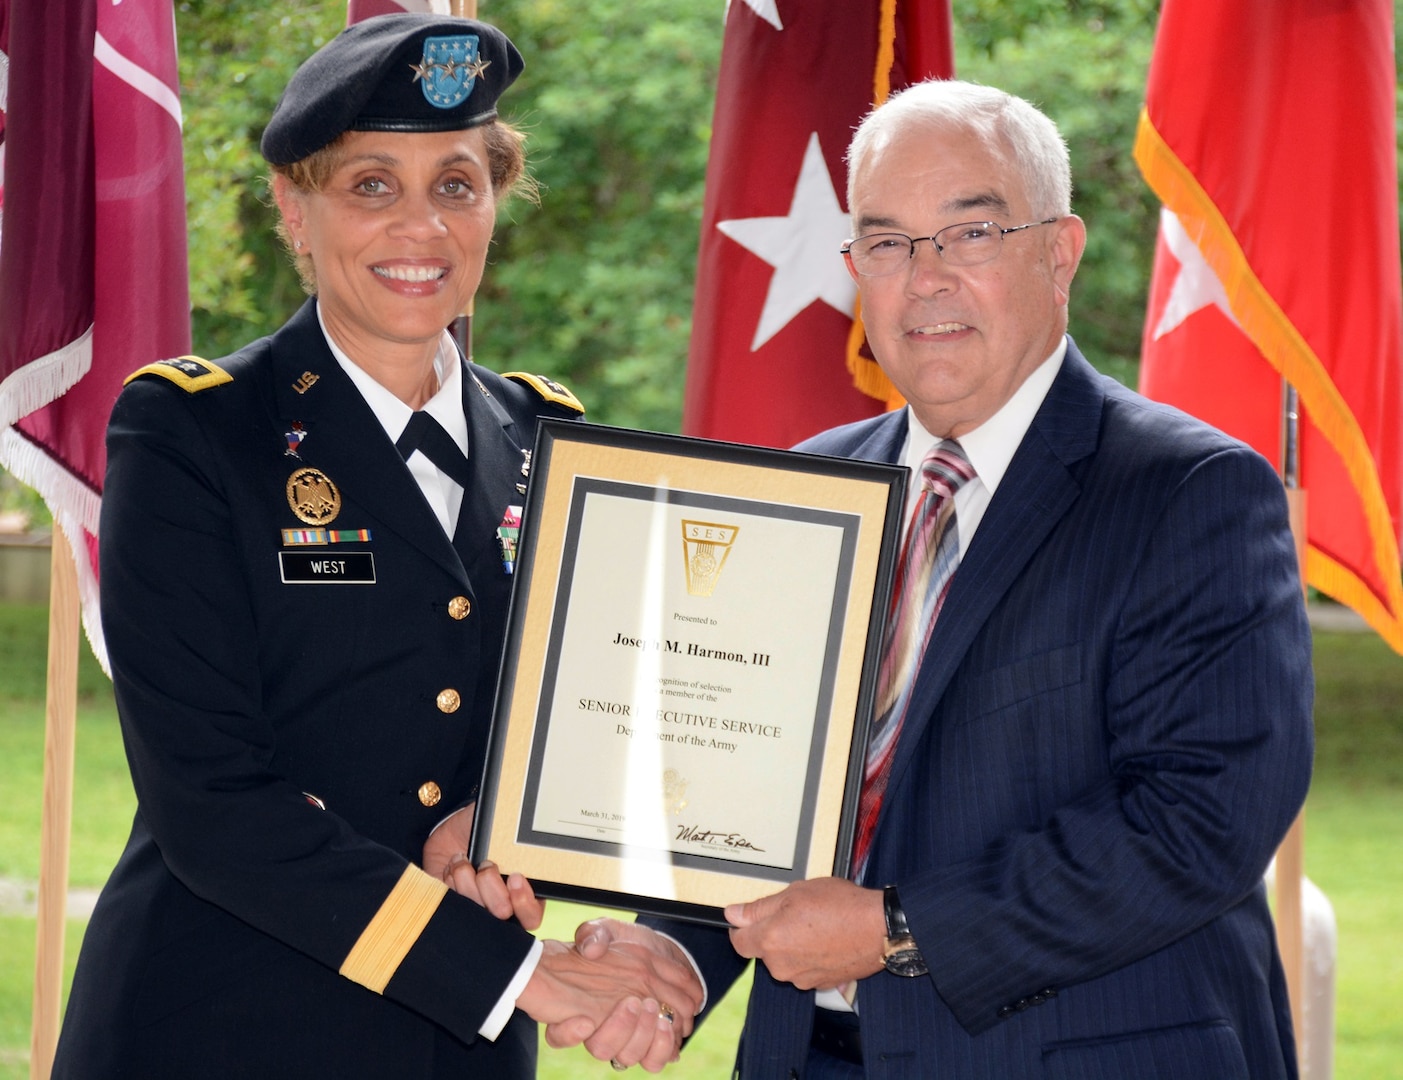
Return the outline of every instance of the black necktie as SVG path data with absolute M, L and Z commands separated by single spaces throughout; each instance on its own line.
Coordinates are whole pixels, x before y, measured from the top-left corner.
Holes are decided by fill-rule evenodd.
M 470 472 L 467 458 L 457 444 L 438 422 L 427 411 L 415 411 L 395 447 L 406 462 L 416 449 L 422 453 L 442 472 L 466 490 L 470 487 Z

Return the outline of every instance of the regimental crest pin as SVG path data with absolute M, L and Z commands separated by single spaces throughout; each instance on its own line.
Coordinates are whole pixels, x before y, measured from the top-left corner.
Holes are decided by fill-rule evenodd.
M 303 424 L 299 421 L 293 421 L 290 430 L 285 433 L 287 448 L 283 456 L 289 456 L 300 460 L 298 449 L 306 434 Z
M 479 38 L 475 35 L 450 35 L 425 38 L 423 55 L 419 64 L 411 65 L 426 99 L 431 105 L 443 109 L 453 108 L 463 103 L 471 93 L 477 77 L 483 74 L 490 63 L 479 58 Z
M 341 509 L 342 499 L 338 488 L 328 476 L 316 468 L 299 468 L 290 475 L 286 486 L 287 498 L 290 507 L 299 520 L 310 525 L 318 526 L 327 524 L 334 520 Z

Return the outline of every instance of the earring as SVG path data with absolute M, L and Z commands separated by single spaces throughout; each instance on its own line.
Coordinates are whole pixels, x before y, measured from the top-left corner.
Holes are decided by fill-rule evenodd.
M 294 245 L 295 249 L 300 251 L 304 247 L 303 241 L 299 240 L 295 240 Z

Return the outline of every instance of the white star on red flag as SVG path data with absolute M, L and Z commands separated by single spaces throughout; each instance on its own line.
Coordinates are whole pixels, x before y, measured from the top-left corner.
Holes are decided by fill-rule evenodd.
M 777 0 L 745 0 L 746 5 L 752 9 L 758 16 L 774 26 L 776 30 L 784 30 L 777 8 Z
M 848 318 L 853 317 L 856 290 L 838 251 L 849 230 L 849 215 L 842 209 L 815 131 L 810 137 L 787 216 L 748 218 L 717 222 L 718 229 L 775 268 L 751 348 L 755 352 L 815 300 L 821 300 Z
M 1180 265 L 1152 336 L 1155 341 L 1176 328 L 1193 313 L 1210 305 L 1218 307 L 1229 320 L 1237 324 L 1223 285 L 1175 214 L 1167 209 L 1161 209 L 1161 231 L 1167 247 Z

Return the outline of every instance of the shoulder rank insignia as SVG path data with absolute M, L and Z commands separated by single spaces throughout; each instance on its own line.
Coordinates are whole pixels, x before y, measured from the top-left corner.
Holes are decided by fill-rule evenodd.
M 521 382 L 529 386 L 544 399 L 552 403 L 560 405 L 581 414 L 585 412 L 585 407 L 569 390 L 559 383 L 546 377 L 524 372 L 507 372 L 504 377 Z
M 215 363 L 193 355 L 161 360 L 147 365 L 135 371 L 124 380 L 123 386 L 144 375 L 156 375 L 167 379 L 191 394 L 216 386 L 233 381 L 233 377 Z

